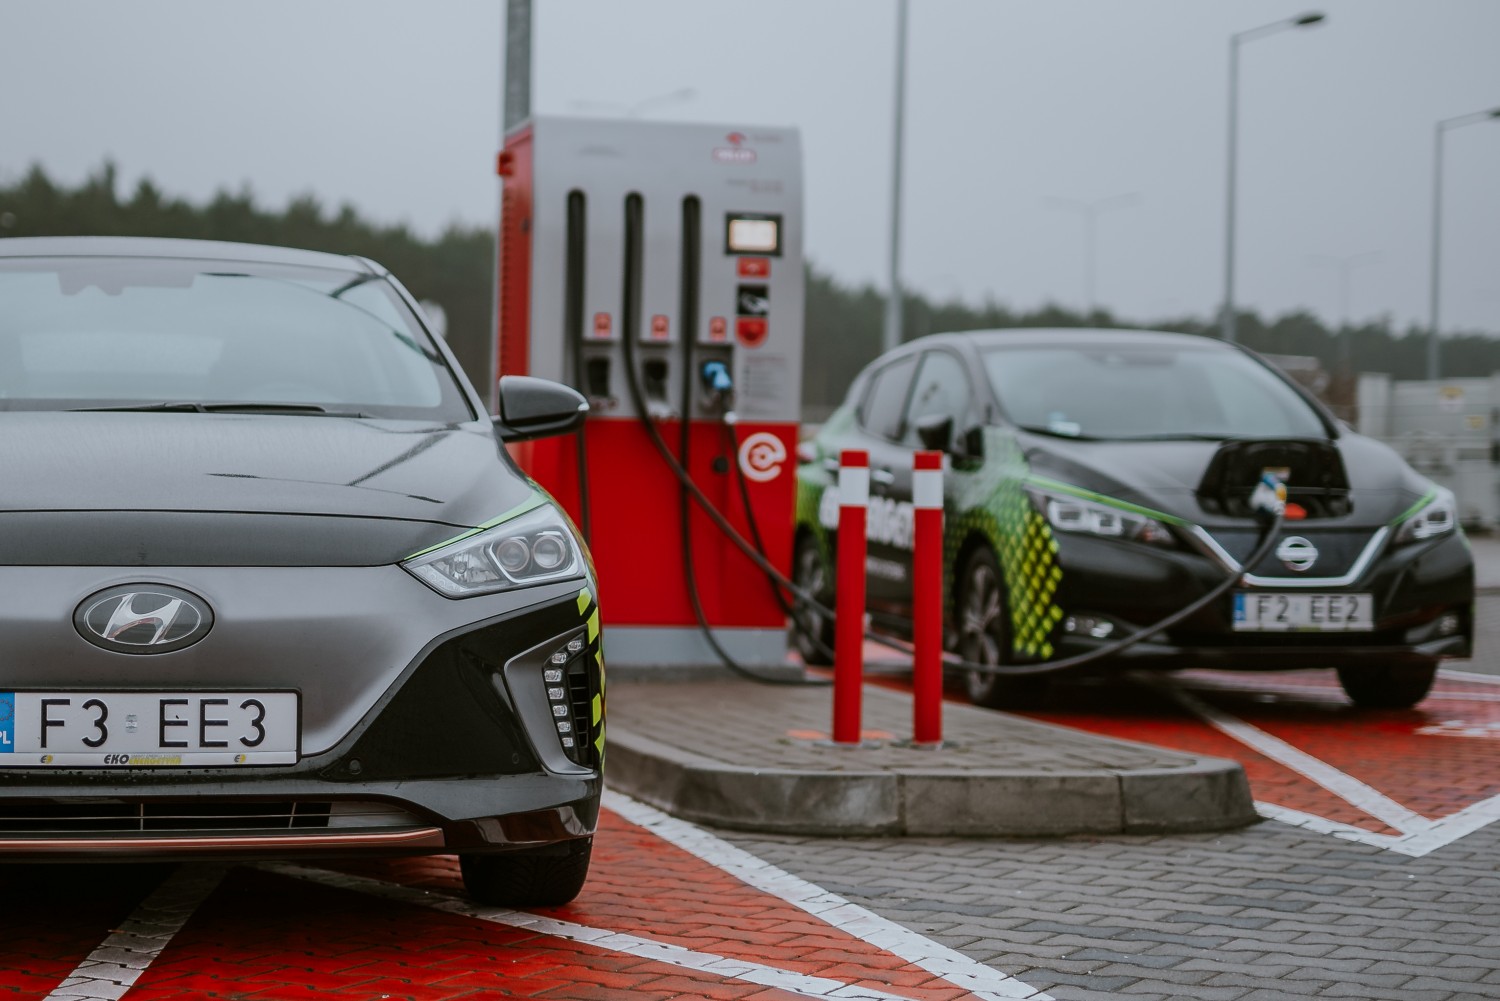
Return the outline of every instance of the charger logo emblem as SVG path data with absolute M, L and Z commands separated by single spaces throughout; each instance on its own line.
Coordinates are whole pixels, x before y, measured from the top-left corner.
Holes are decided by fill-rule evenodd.
M 788 454 L 785 444 L 776 435 L 766 432 L 758 432 L 746 438 L 739 449 L 738 458 L 741 469 L 746 477 L 755 482 L 768 482 L 779 476 Z
M 1319 554 L 1315 546 L 1307 539 L 1300 537 L 1287 537 L 1277 548 L 1275 554 L 1289 569 L 1298 572 L 1305 572 L 1315 564 Z
M 138 654 L 170 652 L 195 644 L 206 635 L 213 623 L 212 611 L 204 600 L 185 590 L 164 585 L 120 585 L 94 594 L 79 604 L 74 614 L 74 626 L 84 639 L 97 646 L 114 652 Z

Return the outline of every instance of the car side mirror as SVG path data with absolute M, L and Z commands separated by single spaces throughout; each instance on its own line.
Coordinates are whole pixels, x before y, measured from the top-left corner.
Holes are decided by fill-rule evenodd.
M 581 427 L 590 408 L 586 399 L 574 389 L 553 381 L 528 376 L 508 375 L 499 380 L 499 413 L 493 420 L 498 436 L 505 442 L 522 441 L 574 432 Z
M 953 420 L 951 416 L 943 415 L 928 415 L 918 419 L 915 425 L 918 437 L 924 449 L 946 452 L 951 451 L 953 440 Z

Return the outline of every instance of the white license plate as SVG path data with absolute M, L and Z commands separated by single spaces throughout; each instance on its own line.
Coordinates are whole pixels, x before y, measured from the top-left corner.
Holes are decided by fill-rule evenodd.
M 1234 627 L 1235 631 L 1286 632 L 1294 631 L 1333 632 L 1371 631 L 1373 627 L 1373 595 L 1361 593 L 1307 593 L 1237 592 L 1234 597 Z
M 0 767 L 190 767 L 291 764 L 298 760 L 299 697 L 297 692 L 65 692 L 0 692 Z

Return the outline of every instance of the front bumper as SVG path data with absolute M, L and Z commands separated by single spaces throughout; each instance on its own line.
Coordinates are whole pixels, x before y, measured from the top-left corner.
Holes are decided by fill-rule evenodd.
M 531 596 L 543 599 L 451 630 L 429 641 L 347 732 L 328 749 L 302 757 L 296 765 L 179 770 L 115 768 L 77 769 L 0 768 L 0 856 L 55 859 L 150 858 L 270 858 L 493 851 L 550 845 L 594 833 L 602 789 L 603 671 L 590 591 L 574 581 Z M 553 708 L 560 704 L 576 738 L 565 748 Z M 552 698 L 558 687 L 545 681 L 547 668 L 562 669 L 567 700 Z M 550 658 L 577 647 L 561 667 Z
M 1167 632 L 1157 634 L 1100 663 L 1104 666 L 1207 666 L 1245 670 L 1348 666 L 1374 662 L 1422 664 L 1446 657 L 1467 657 L 1472 651 L 1473 562 L 1465 538 L 1456 534 L 1433 540 L 1382 549 L 1352 582 L 1342 587 L 1319 587 L 1311 590 L 1371 594 L 1376 602 L 1373 630 L 1358 632 L 1241 632 L 1234 630 L 1232 592 Z M 1051 637 L 1058 657 L 1089 652 L 1174 613 L 1201 597 L 1230 574 L 1221 564 L 1197 553 L 1074 536 L 1059 537 L 1058 561 L 1063 574 L 1055 601 L 1065 613 Z M 1109 637 L 1098 638 L 1068 630 L 1083 617 L 1107 619 L 1116 626 Z M 1265 586 L 1248 590 L 1306 593 L 1307 588 Z M 1456 616 L 1457 628 L 1444 633 L 1439 626 Z

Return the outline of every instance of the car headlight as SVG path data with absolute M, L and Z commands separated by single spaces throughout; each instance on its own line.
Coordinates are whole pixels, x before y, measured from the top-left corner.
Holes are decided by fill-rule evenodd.
M 1401 544 L 1429 539 L 1453 532 L 1457 524 L 1457 512 L 1455 496 L 1449 489 L 1439 487 L 1420 504 L 1403 516 L 1396 533 L 1394 544 Z
M 502 523 L 401 562 L 402 567 L 444 596 L 457 599 L 583 576 L 585 561 L 571 529 L 555 506 L 546 503 Z
M 1140 542 L 1167 547 L 1176 546 L 1175 538 L 1163 520 L 1133 506 L 1103 498 L 1088 500 L 1073 495 L 1032 488 L 1027 490 L 1033 502 L 1055 530 Z

